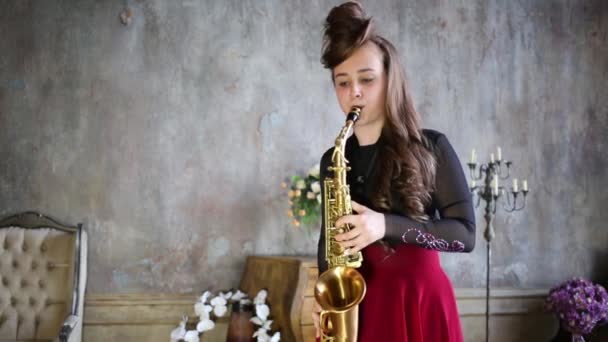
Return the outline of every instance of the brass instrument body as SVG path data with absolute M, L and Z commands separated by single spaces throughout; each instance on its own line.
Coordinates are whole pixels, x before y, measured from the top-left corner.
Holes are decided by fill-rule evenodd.
M 320 316 L 322 333 L 321 341 L 356 341 L 358 329 L 358 305 L 365 295 L 366 289 L 365 281 L 361 274 L 355 269 L 361 266 L 363 259 L 361 251 L 353 255 L 347 254 L 335 239 L 336 235 L 349 231 L 352 227 L 348 224 L 342 227 L 335 227 L 336 220 L 342 216 L 352 214 L 350 190 L 346 180 L 346 172 L 351 170 L 345 157 L 345 146 L 347 137 L 360 114 L 361 109 L 355 106 L 348 115 L 345 126 L 341 130 L 335 141 L 335 145 L 332 156 L 332 164 L 327 170 L 333 172 L 333 177 L 324 180 L 324 197 L 325 209 L 324 213 L 325 225 L 325 252 L 328 270 L 321 274 L 315 286 L 315 298 L 323 309 Z

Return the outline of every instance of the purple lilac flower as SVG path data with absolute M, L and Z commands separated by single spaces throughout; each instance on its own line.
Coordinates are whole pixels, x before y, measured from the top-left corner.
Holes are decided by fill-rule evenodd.
M 560 320 L 563 327 L 574 334 L 589 334 L 597 324 L 603 324 L 608 322 L 608 293 L 605 288 L 582 278 L 573 278 L 551 289 L 544 305 L 546 311 L 555 313 Z

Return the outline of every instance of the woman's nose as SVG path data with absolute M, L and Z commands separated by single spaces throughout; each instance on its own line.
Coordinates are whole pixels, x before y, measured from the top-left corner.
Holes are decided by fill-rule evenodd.
M 351 94 L 353 98 L 361 98 L 362 96 L 361 89 L 357 84 L 353 84 L 351 91 Z

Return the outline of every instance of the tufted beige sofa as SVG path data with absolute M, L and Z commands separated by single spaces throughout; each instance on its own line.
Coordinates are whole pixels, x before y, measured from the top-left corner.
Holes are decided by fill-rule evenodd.
M 86 285 L 86 272 L 87 236 L 80 223 L 76 226 L 66 226 L 50 218 L 34 212 L 25 212 L 0 220 L 0 341 L 80 341 L 82 332 L 84 294 Z

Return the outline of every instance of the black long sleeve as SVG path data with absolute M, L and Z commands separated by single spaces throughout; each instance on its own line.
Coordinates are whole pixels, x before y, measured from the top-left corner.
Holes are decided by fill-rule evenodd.
M 406 243 L 416 244 L 422 247 L 441 251 L 464 252 L 469 252 L 473 250 L 475 243 L 475 219 L 471 196 L 465 176 L 459 160 L 447 138 L 442 134 L 434 131 L 437 164 L 436 173 L 436 189 L 433 195 L 433 206 L 439 216 L 422 223 L 408 217 L 393 213 L 385 213 L 385 223 L 386 229 L 385 238 L 391 241 L 399 240 Z
M 430 130 L 422 130 L 433 148 L 437 163 L 435 185 L 435 190 L 432 195 L 432 202 L 426 212 L 433 217 L 426 222 L 419 222 L 406 216 L 401 207 L 392 208 L 391 212 L 384 213 L 386 230 L 384 239 L 391 244 L 410 243 L 421 247 L 440 251 L 463 252 L 469 252 L 473 250 L 475 243 L 475 219 L 471 194 L 459 160 L 447 138 L 441 133 Z M 367 206 L 371 206 L 369 193 L 373 190 L 373 182 L 367 182 L 366 185 L 356 184 L 354 175 L 350 173 L 351 196 L 360 203 Z M 353 135 L 347 144 L 347 157 L 353 167 L 352 173 L 356 173 L 367 166 L 357 162 L 363 153 L 357 149 L 358 143 Z M 321 273 L 328 268 L 325 257 L 325 222 L 322 216 L 320 235 L 318 247 L 318 266 Z M 320 180 L 322 185 L 325 177 L 331 176 L 327 169 L 331 164 L 332 147 L 322 156 L 320 164 Z M 324 199 L 324 189 L 321 185 L 321 195 Z M 321 213 L 324 213 L 324 201 L 321 205 Z

